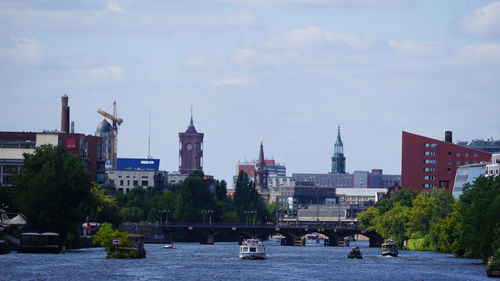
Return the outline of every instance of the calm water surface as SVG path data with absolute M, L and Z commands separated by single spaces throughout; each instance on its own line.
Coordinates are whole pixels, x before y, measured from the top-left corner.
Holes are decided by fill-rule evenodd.
M 479 265 L 480 260 L 461 259 L 455 258 L 451 255 L 426 252 L 400 251 L 400 258 L 384 258 L 379 256 L 379 249 L 363 247 L 367 244 L 360 244 L 364 256 L 362 260 L 353 260 L 345 258 L 349 248 L 314 246 L 297 247 L 281 246 L 271 241 L 265 241 L 268 259 L 262 261 L 238 260 L 239 246 L 235 243 L 217 243 L 213 245 L 201 245 L 193 243 L 175 243 L 176 249 L 163 249 L 162 245 L 146 244 L 147 259 L 125 260 L 106 259 L 104 251 L 98 248 L 71 251 L 64 254 L 18 254 L 14 252 L 6 255 L 0 255 L 0 280 L 178 280 L 356 280 L 492 280 L 486 277 L 484 265 Z

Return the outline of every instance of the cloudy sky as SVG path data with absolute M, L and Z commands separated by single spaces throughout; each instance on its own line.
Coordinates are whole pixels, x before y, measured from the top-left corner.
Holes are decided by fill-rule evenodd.
M 455 140 L 500 138 L 499 113 L 500 91 L 500 1 L 464 0 L 189 0 L 108 1 L 94 0 L 78 1 L 56 0 L 10 1 L 0 0 L 0 131 L 37 131 L 60 128 L 60 97 L 66 93 L 70 98 L 71 114 L 78 132 L 93 134 L 102 117 L 95 112 L 99 108 L 111 110 L 110 105 L 116 100 L 120 117 L 124 119 L 119 136 L 119 157 L 143 157 L 147 155 L 148 111 L 152 116 L 151 149 L 153 157 L 161 159 L 161 168 L 170 171 L 178 170 L 178 133 L 186 130 L 192 104 L 196 129 L 205 133 L 205 172 L 228 181 L 235 172 L 237 162 L 256 159 L 260 137 L 264 140 L 266 156 L 286 165 L 288 174 L 295 172 L 329 172 L 338 123 L 341 127 L 349 171 L 382 168 L 386 174 L 400 174 L 402 130 L 439 139 L 443 139 L 445 130 L 453 130 Z

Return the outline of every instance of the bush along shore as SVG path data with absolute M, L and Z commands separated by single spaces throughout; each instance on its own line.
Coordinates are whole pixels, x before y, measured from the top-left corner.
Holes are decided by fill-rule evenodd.
M 376 205 L 357 215 L 357 217 L 366 231 L 376 231 L 385 238 L 389 238 L 395 241 L 399 246 L 409 250 L 434 251 L 452 253 L 459 257 L 474 258 L 480 258 L 486 263 L 488 259 L 496 261 L 495 257 L 500 257 L 500 177 L 478 177 L 473 184 L 465 185 L 463 193 L 458 200 L 454 199 L 449 191 L 442 189 L 437 189 L 421 192 L 409 189 L 405 189 L 395 194 L 390 198 L 380 200 Z

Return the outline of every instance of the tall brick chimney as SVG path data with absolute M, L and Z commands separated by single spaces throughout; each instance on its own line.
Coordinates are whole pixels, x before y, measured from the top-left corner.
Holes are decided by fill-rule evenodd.
M 452 143 L 452 131 L 445 131 L 445 142 Z
M 70 108 L 68 105 L 68 97 L 69 96 L 65 95 L 61 97 L 61 132 L 68 133 L 69 133 L 70 117 Z

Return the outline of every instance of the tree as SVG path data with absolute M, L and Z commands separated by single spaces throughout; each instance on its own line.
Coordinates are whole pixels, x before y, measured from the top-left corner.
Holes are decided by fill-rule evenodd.
M 118 225 L 121 221 L 118 204 L 116 198 L 108 195 L 107 196 L 105 192 L 94 185 L 91 189 L 92 197 L 91 203 L 92 207 L 92 214 L 89 219 L 91 221 L 104 222 L 108 222 L 114 225 Z
M 462 231 L 460 239 L 461 245 L 465 245 L 464 257 L 478 257 L 486 261 L 488 257 L 492 255 L 495 251 L 492 247 L 496 241 L 500 240 L 499 233 L 496 229 L 498 225 L 500 214 L 500 176 L 494 177 L 480 177 L 475 180 L 473 184 L 464 187 L 464 192 L 460 198 L 462 205 Z
M 176 189 L 175 212 L 174 216 L 178 221 L 187 222 L 197 222 L 202 221 L 203 217 L 201 210 L 206 209 L 213 209 L 213 197 L 210 192 L 209 181 L 205 179 L 203 172 L 195 171 L 188 176 L 183 182 L 177 185 Z
M 50 145 L 44 145 L 36 148 L 33 154 L 24 153 L 24 168 L 15 180 L 15 202 L 19 209 L 27 217 L 30 229 L 41 232 L 49 231 L 58 232 L 65 240 L 69 233 L 78 235 L 77 223 L 83 221 L 86 215 L 90 214 L 91 188 L 89 173 L 85 170 L 82 159 L 77 156 L 70 154 L 63 148 Z
M 376 231 L 383 237 L 390 238 L 400 245 L 402 245 L 407 236 L 406 235 L 406 226 L 409 219 L 410 207 L 402 205 L 399 201 L 391 209 L 382 215 L 374 219 Z
M 258 221 L 262 222 L 265 221 L 265 218 L 270 216 L 263 200 L 257 191 L 253 182 L 251 181 L 246 173 L 242 171 L 240 171 L 236 182 L 236 186 L 234 196 L 234 201 L 235 207 L 239 215 L 241 221 L 245 221 L 247 214 L 244 213 L 252 210 L 256 212 L 255 216 L 259 218 Z

